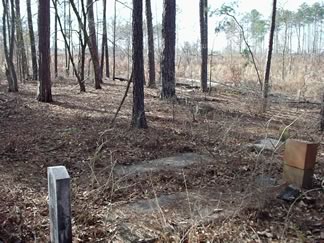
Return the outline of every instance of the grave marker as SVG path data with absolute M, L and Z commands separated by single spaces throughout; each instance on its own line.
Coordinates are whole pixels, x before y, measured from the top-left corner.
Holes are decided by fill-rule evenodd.
M 52 167 L 48 167 L 48 182 L 49 204 L 50 226 L 50 238 L 52 243 L 68 243 L 72 242 L 72 236 L 71 213 L 71 207 L 70 184 L 70 177 L 65 167 L 63 166 L 56 166 Z

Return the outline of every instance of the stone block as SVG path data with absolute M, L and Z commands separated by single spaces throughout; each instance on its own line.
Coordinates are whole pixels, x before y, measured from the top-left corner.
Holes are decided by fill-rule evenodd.
M 314 171 L 313 169 L 305 170 L 304 170 L 284 164 L 283 174 L 284 180 L 285 180 L 289 183 L 293 184 L 301 188 L 308 188 L 306 189 L 312 188 L 313 173 Z
M 313 170 L 316 160 L 317 151 L 318 143 L 313 143 L 300 140 L 288 139 L 286 142 L 284 156 L 284 160 L 286 165 L 304 170 Z
M 72 243 L 72 235 L 71 212 L 71 207 L 70 184 L 70 177 L 65 167 L 63 166 L 56 166 L 52 167 L 48 167 L 48 182 L 49 204 L 50 228 L 50 238 L 52 243 Z

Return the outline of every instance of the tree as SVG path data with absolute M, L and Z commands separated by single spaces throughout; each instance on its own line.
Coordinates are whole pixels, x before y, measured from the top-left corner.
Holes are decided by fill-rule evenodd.
M 292 26 L 293 16 L 293 12 L 288 10 L 280 9 L 282 10 L 278 11 L 278 18 L 277 16 L 278 21 L 284 25 L 284 41 L 282 51 L 282 69 L 281 73 L 282 77 L 282 80 L 285 81 L 286 73 L 286 58 L 287 50 L 289 50 L 288 45 L 289 41 L 288 40 L 289 37 L 288 32 L 291 26 Z
M 275 29 L 276 23 L 276 10 L 277 0 L 273 0 L 272 13 L 271 24 L 269 38 L 269 43 L 267 57 L 265 72 L 264 80 L 263 95 L 263 104 L 262 111 L 265 112 L 267 107 L 268 100 L 269 86 L 269 81 L 270 75 L 271 63 L 273 47 L 273 42 Z
M 133 101 L 132 122 L 132 126 L 138 128 L 147 128 L 147 124 L 146 119 L 144 107 L 144 69 L 143 46 L 143 1 L 133 0 L 132 29 L 133 27 L 132 42 L 133 52 L 132 56 L 133 62 L 133 71 L 132 75 L 133 81 Z
M 113 70 L 113 80 L 115 80 L 116 72 L 116 30 L 117 12 L 116 14 L 117 8 L 117 4 L 116 0 L 114 2 L 114 12 L 113 29 L 113 68 L 112 66 Z
M 29 73 L 29 72 L 26 53 L 24 40 L 23 36 L 23 32 L 22 23 L 20 15 L 20 0 L 15 0 L 16 14 L 16 37 L 18 53 L 21 70 L 21 76 L 22 80 L 24 80 L 28 79 Z
M 201 65 L 201 89 L 203 92 L 207 92 L 208 88 L 207 84 L 208 68 L 207 69 L 208 61 L 208 0 L 200 0 L 199 6 L 200 12 L 200 27 L 201 47 L 201 60 L 202 58 Z
M 242 38 L 247 48 L 247 50 L 251 57 L 253 65 L 257 75 L 258 81 L 260 86 L 260 90 L 262 90 L 262 86 L 263 87 L 261 78 L 258 67 L 257 66 L 256 60 L 250 45 L 249 45 L 244 29 L 242 25 L 235 16 L 235 12 L 234 7 L 223 4 L 220 9 L 215 10 L 214 13 L 220 16 L 226 15 L 225 16 L 224 23 L 227 23 L 228 21 L 228 17 L 232 19 L 238 27 L 242 35 Z M 220 26 L 216 28 L 221 29 L 224 24 L 220 24 Z
M 13 62 L 14 40 L 15 20 L 14 7 L 13 0 L 10 0 L 11 8 L 11 20 L 10 22 L 9 19 L 9 0 L 2 0 L 3 6 L 3 40 L 5 56 L 7 66 L 6 67 L 6 75 L 8 83 L 8 92 L 18 92 L 18 86 L 17 77 L 14 64 Z M 8 24 L 8 38 L 7 35 L 7 22 Z M 8 48 L 7 37 L 9 41 L 9 50 Z M 11 26 L 9 24 L 11 21 Z
M 261 13 L 254 9 L 253 9 L 247 16 L 250 23 L 250 30 L 251 36 L 254 41 L 254 45 L 255 51 L 256 53 L 258 44 L 260 44 L 262 51 L 262 46 L 263 42 L 267 29 L 267 22 L 261 18 L 263 18 L 263 17 Z
M 85 84 L 84 83 L 83 78 L 78 71 L 76 64 L 75 65 L 73 54 L 71 48 L 71 44 L 69 43 L 65 32 L 64 32 L 62 23 L 58 13 L 57 5 L 55 3 L 56 0 L 52 0 L 54 6 L 55 12 L 55 18 L 59 25 L 64 41 L 66 50 L 67 50 L 68 55 L 69 59 L 68 62 L 71 62 L 73 70 L 78 82 L 80 88 L 80 92 L 86 92 Z M 81 43 L 81 48 L 83 47 Z
M 61 30 L 62 35 L 68 36 L 67 35 L 67 25 L 68 27 L 67 21 L 68 17 L 67 19 L 67 4 L 70 4 L 66 1 L 62 1 L 63 7 L 63 14 L 64 28 L 62 32 Z M 68 69 L 69 62 L 68 55 L 68 54 L 66 46 L 65 46 L 64 50 L 65 56 L 65 71 L 68 77 L 69 74 Z
M 157 87 L 156 86 L 155 79 L 155 64 L 154 45 L 153 28 L 152 19 L 151 0 L 146 0 L 146 18 L 147 24 L 148 44 L 148 56 L 149 76 L 148 87 L 153 88 Z
M 102 41 L 101 66 L 101 75 L 103 78 L 103 74 L 104 64 L 105 62 L 106 76 L 108 78 L 110 77 L 109 64 L 109 56 L 108 43 L 107 30 L 106 7 L 106 0 L 103 0 L 103 34 Z
M 176 18 L 176 0 L 163 0 L 163 15 L 162 32 L 163 46 L 161 66 L 161 74 L 162 82 L 161 99 L 166 99 L 175 98 L 175 58 L 176 24 L 175 22 Z
M 320 131 L 322 131 L 323 133 L 324 129 L 324 91 L 322 94 L 321 108 L 320 115 Z
M 55 16 L 54 33 L 54 74 L 56 79 L 58 76 L 58 43 L 57 39 L 58 35 L 58 18 L 59 16 L 57 10 L 57 6 L 58 0 L 55 0 L 53 4 L 55 9 Z M 63 32 L 62 33 L 63 35 Z
M 42 0 L 38 2 L 38 21 L 39 43 L 39 74 L 38 93 L 37 97 L 38 101 L 45 102 L 52 102 L 51 84 L 50 61 L 50 0 Z
M 31 47 L 32 62 L 33 80 L 37 80 L 38 78 L 38 69 L 37 58 L 35 40 L 33 26 L 32 16 L 31 7 L 31 0 L 27 0 L 27 7 L 28 23 L 29 35 Z
M 84 0 L 79 1 L 78 8 L 77 8 L 75 2 L 74 4 L 74 0 L 69 0 L 71 6 L 76 16 L 78 23 L 79 31 L 78 29 L 79 44 L 80 48 L 79 50 L 79 54 L 78 67 L 80 80 L 84 83 L 85 75 L 85 64 L 86 52 L 86 48 L 88 45 L 90 50 L 90 46 L 91 44 L 88 43 L 89 38 L 87 30 L 87 13 L 85 9 L 85 7 Z M 90 52 L 90 56 L 91 54 L 91 50 Z
M 97 89 L 101 89 L 102 78 L 101 75 L 98 53 L 97 40 L 96 35 L 96 31 L 94 19 L 94 15 L 93 6 L 94 2 L 91 0 L 87 0 L 88 19 L 89 29 L 89 36 L 88 43 L 92 61 L 94 70 L 95 78 L 95 88 Z

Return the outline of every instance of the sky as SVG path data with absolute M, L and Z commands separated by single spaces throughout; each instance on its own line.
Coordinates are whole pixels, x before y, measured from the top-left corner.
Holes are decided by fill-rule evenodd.
M 199 38 L 199 0 L 176 0 L 177 6 L 181 9 L 177 16 L 177 37 L 180 44 L 182 44 L 186 41 L 192 42 L 196 42 Z M 249 12 L 253 9 L 256 9 L 266 17 L 270 19 L 272 8 L 272 0 L 238 0 L 237 2 L 239 7 L 237 12 L 244 13 Z M 226 40 L 224 35 L 219 34 L 215 35 L 214 31 L 217 21 L 216 17 L 209 17 L 209 47 L 218 50 L 224 49 L 226 46 Z M 278 0 L 277 5 L 278 8 L 282 8 L 290 10 L 296 10 L 301 4 L 305 2 L 310 5 L 316 2 L 320 2 L 323 0 Z M 162 8 L 163 0 L 152 0 L 152 6 L 153 18 L 158 18 L 160 23 L 162 19 Z M 228 4 L 234 2 L 231 0 L 208 0 L 208 4 L 212 10 L 216 9 L 222 6 L 222 4 Z M 119 4 L 118 9 L 122 15 L 129 10 Z M 108 6 L 113 6 L 114 0 L 108 0 Z M 131 5 L 131 0 L 121 0 Z M 113 11 L 112 7 L 110 10 L 107 11 Z M 155 23 L 156 19 L 152 21 Z
M 181 46 L 185 41 L 192 42 L 197 42 L 199 39 L 199 0 L 176 0 L 177 5 L 180 9 L 177 15 L 177 34 L 178 42 Z M 239 8 L 238 8 L 237 12 L 242 13 L 250 12 L 252 9 L 256 9 L 266 17 L 270 18 L 272 7 L 272 0 L 237 0 Z M 226 42 L 225 36 L 221 34 L 215 35 L 214 31 L 217 21 L 216 17 L 209 17 L 209 47 L 213 49 L 213 42 L 215 50 L 221 50 L 225 48 Z M 304 1 L 310 5 L 316 2 L 323 2 L 323 0 L 278 0 L 278 9 L 280 7 L 291 10 L 296 10 Z M 153 23 L 160 22 L 162 21 L 162 8 L 163 0 L 151 0 L 152 2 Z M 130 20 L 131 15 L 131 11 L 121 4 L 117 4 L 117 17 Z M 223 3 L 228 4 L 234 1 L 232 0 L 207 0 L 211 10 L 219 8 Z M 107 14 L 108 18 L 113 18 L 113 12 L 114 0 L 107 0 Z M 26 10 L 25 1 L 21 1 L 21 14 L 24 19 L 26 19 Z M 36 17 L 37 12 L 37 0 L 32 0 L 32 11 Z M 96 3 L 99 15 L 102 11 L 102 1 L 100 0 Z M 118 0 L 131 6 L 133 0 Z M 34 18 L 34 25 L 37 25 L 37 17 Z M 0 11 L 2 15 L 2 4 L 0 4 Z

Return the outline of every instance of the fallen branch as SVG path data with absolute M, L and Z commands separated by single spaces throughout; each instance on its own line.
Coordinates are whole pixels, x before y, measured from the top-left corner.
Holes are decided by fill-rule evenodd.
M 131 74 L 131 77 L 126 81 L 128 81 L 126 89 L 124 95 L 118 108 L 115 114 L 113 119 L 112 120 L 110 124 L 110 128 L 113 127 L 114 124 L 119 112 L 120 111 L 123 104 L 127 96 L 130 86 L 131 83 L 133 78 L 133 74 Z M 116 80 L 116 77 L 115 78 Z
M 115 77 L 113 78 L 121 81 L 129 81 L 129 79 L 121 77 Z M 131 80 L 130 78 L 130 82 L 133 82 Z

